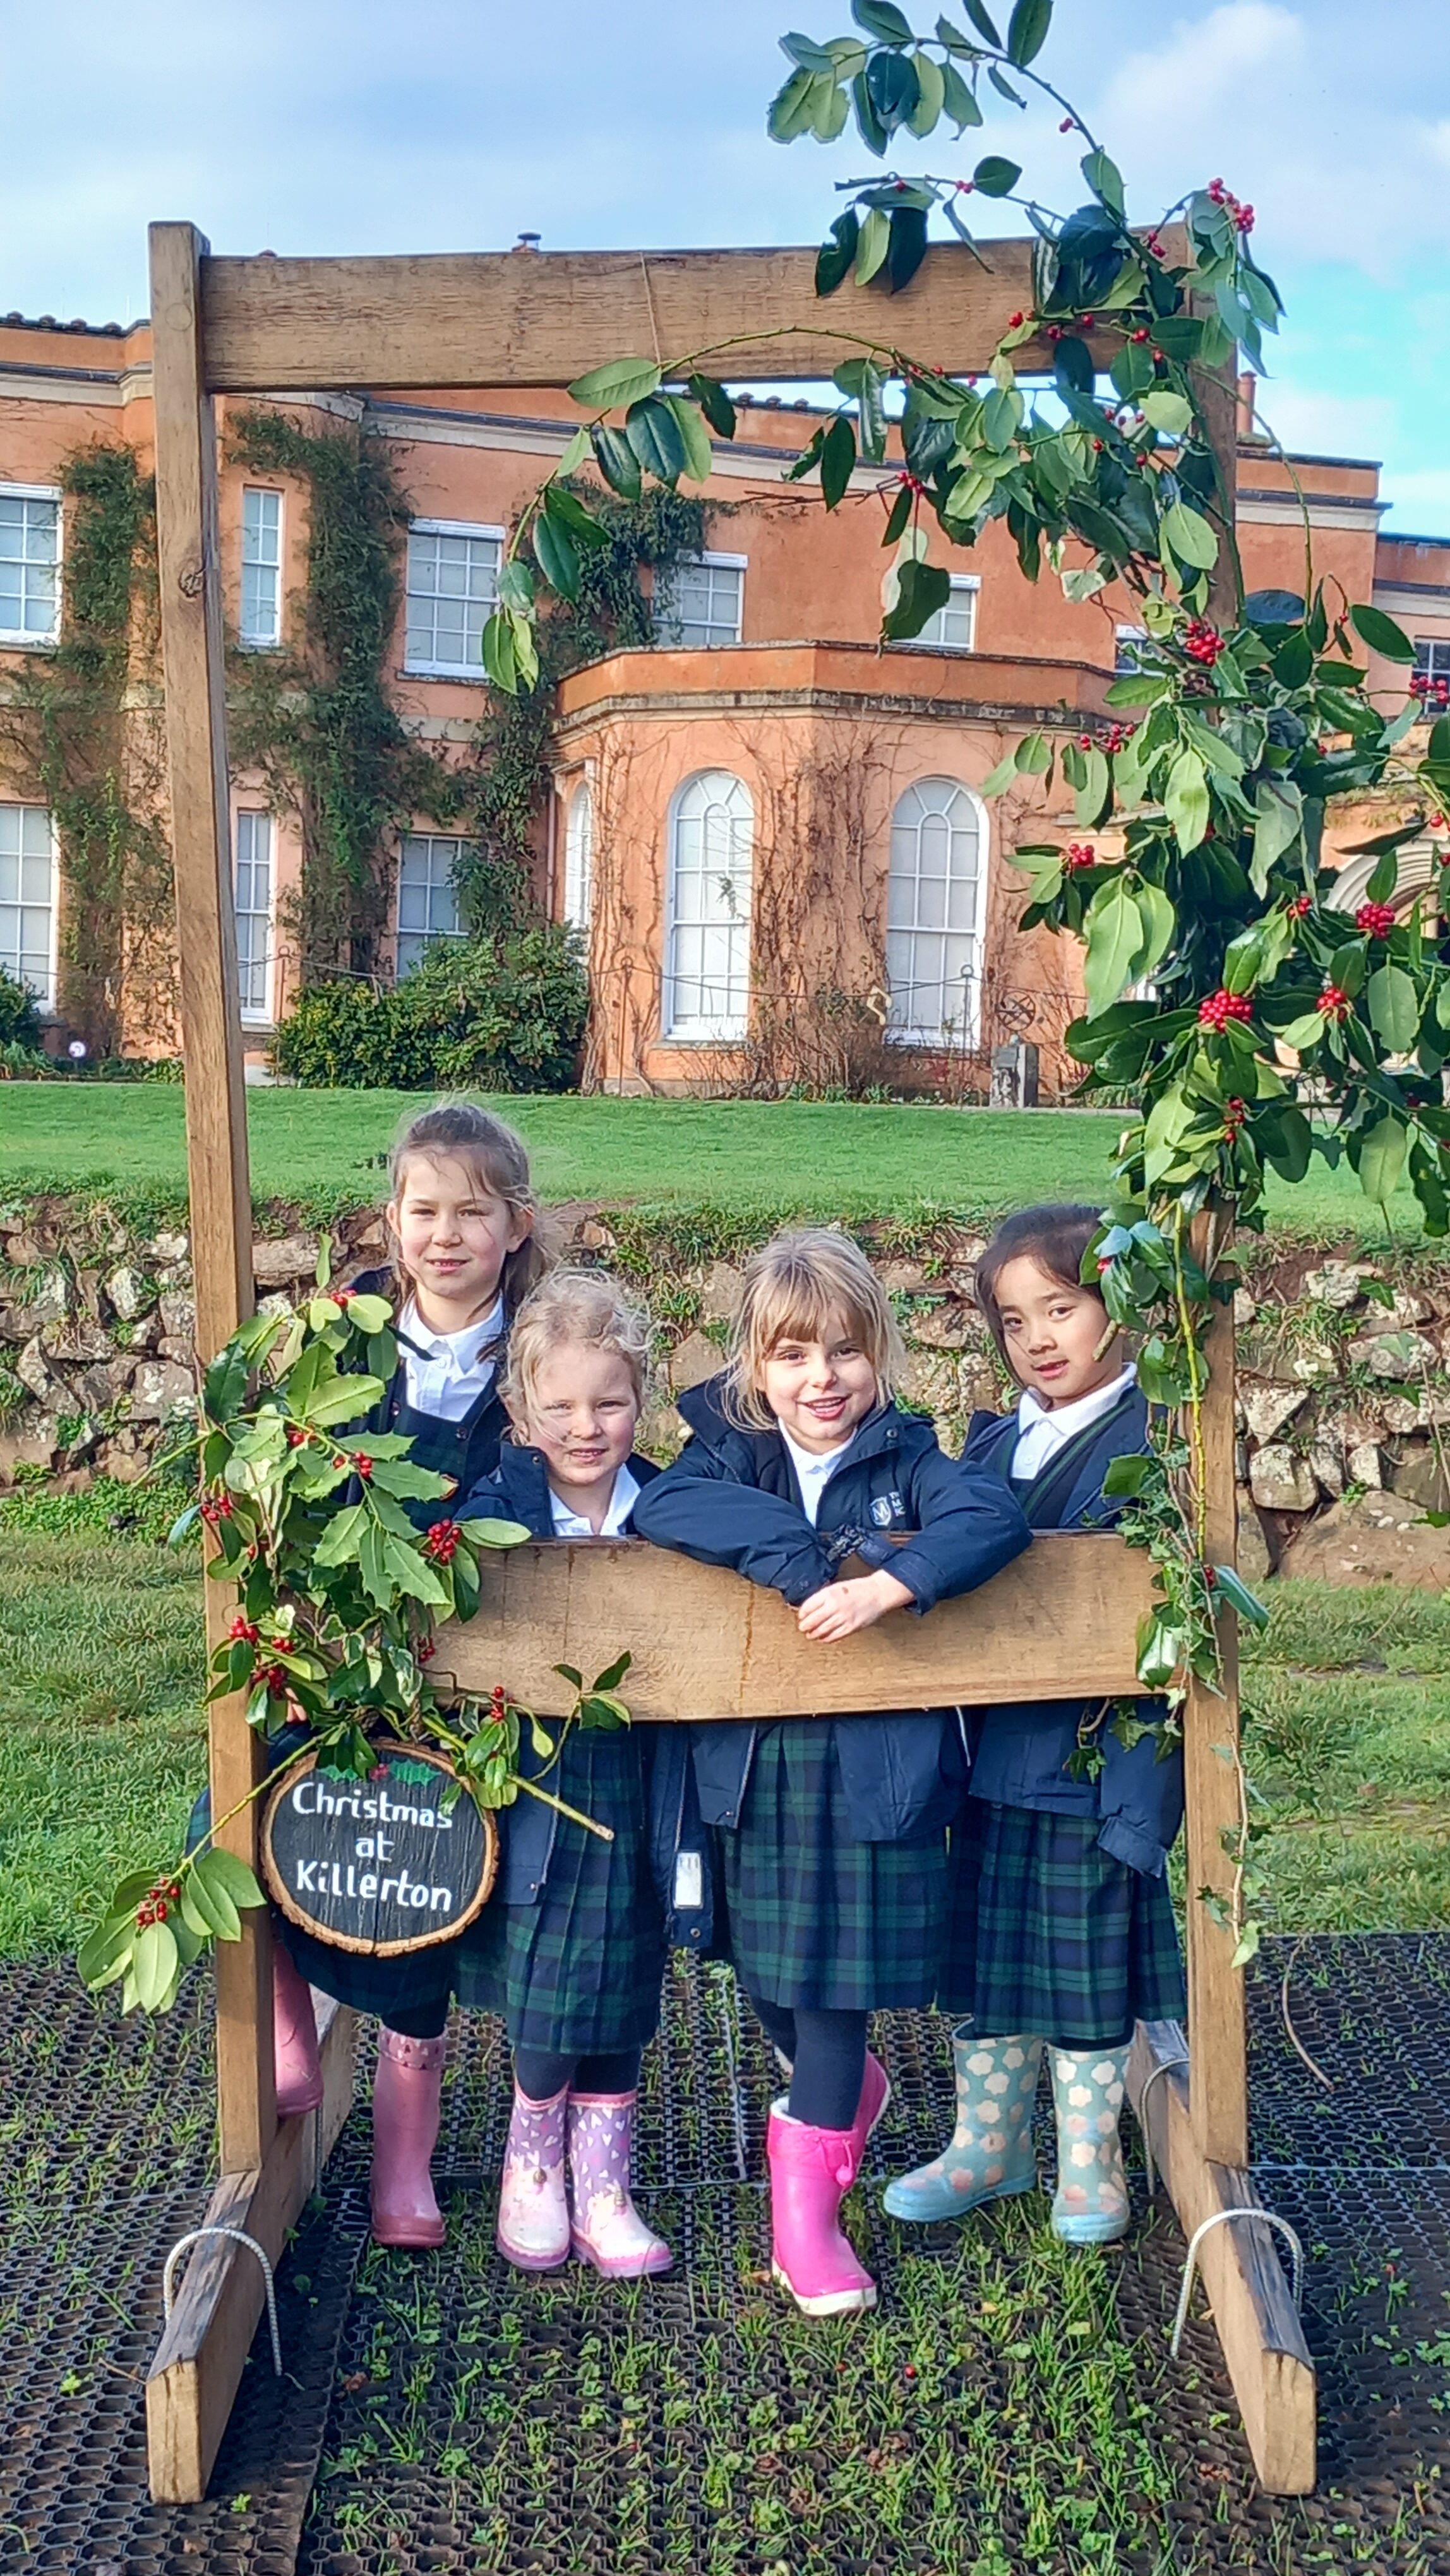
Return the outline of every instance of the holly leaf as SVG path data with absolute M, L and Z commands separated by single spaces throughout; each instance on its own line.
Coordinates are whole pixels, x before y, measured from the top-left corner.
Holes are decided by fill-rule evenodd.
M 1395 621 L 1382 611 L 1370 605 L 1355 602 L 1349 609 L 1350 624 L 1360 639 L 1369 649 L 1394 662 L 1413 665 L 1416 652 L 1415 645 Z
M 1015 0 L 1009 24 L 1006 48 L 1009 60 L 1018 69 L 1026 68 L 1041 50 L 1050 29 L 1052 14 L 1052 0 Z
M 978 193 L 993 198 L 1005 198 L 1014 189 L 1021 175 L 1021 165 L 1000 156 L 988 155 L 977 164 L 973 174 L 973 182 Z

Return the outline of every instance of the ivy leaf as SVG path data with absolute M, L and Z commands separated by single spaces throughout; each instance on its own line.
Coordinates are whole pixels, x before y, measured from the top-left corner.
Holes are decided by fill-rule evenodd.
M 1203 760 L 1196 751 L 1185 749 L 1179 753 L 1170 771 L 1164 794 L 1164 807 L 1182 853 L 1185 857 L 1203 842 L 1210 816 L 1209 797 Z
M 1021 165 L 1000 156 L 988 155 L 977 164 L 973 174 L 974 185 L 978 192 L 991 198 L 1003 198 L 1011 193 L 1021 175 Z
M 583 408 L 602 411 L 624 407 L 642 399 L 655 391 L 660 384 L 662 371 L 658 363 L 636 358 L 613 360 L 583 375 L 570 384 L 568 390 L 572 399 Z
M 1021 69 L 1029 65 L 1041 49 L 1049 31 L 1052 17 L 1052 0 L 1015 0 L 1009 24 L 1006 51 L 1013 66 Z
M 1132 1498 L 1140 1494 L 1155 1473 L 1157 1462 L 1149 1455 L 1131 1454 L 1118 1457 L 1111 1461 L 1104 1476 L 1102 1490 L 1105 1496 L 1112 1499 Z
M 943 568 L 911 557 L 899 567 L 897 601 L 883 620 L 881 632 L 884 640 L 906 640 L 919 634 L 932 615 L 945 605 L 951 594 L 950 575 Z
M 1395 621 L 1382 611 L 1370 605 L 1355 603 L 1349 608 L 1349 620 L 1356 633 L 1369 649 L 1394 662 L 1412 664 L 1415 659 L 1415 646 Z
M 1089 1006 L 1088 1017 L 1094 1019 L 1119 999 L 1132 976 L 1133 963 L 1143 942 L 1143 921 L 1123 873 L 1117 873 L 1096 891 L 1084 921 L 1086 952 L 1084 979 Z
M 1174 501 L 1163 514 L 1160 524 L 1161 532 L 1179 563 L 1195 570 L 1210 570 L 1217 561 L 1218 539 L 1208 520 L 1181 501 Z
M 1410 976 L 1394 965 L 1384 964 L 1368 979 L 1367 998 L 1371 1024 L 1393 1054 L 1405 1054 L 1413 1048 L 1418 1034 L 1420 1011 L 1415 985 Z

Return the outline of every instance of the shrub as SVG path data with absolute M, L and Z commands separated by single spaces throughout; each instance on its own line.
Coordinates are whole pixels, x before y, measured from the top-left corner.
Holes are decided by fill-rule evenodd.
M 588 1002 L 587 981 L 575 936 L 561 925 L 539 924 L 487 936 L 436 943 L 415 971 L 388 991 L 360 981 L 337 980 L 303 988 L 271 1044 L 274 1070 L 308 1086 L 429 1090 L 467 1086 L 498 1091 L 565 1090 L 575 1083 Z
M 0 1046 L 15 1046 L 30 1050 L 38 1049 L 40 1038 L 40 1020 L 34 995 L 29 986 L 12 975 L 0 965 Z

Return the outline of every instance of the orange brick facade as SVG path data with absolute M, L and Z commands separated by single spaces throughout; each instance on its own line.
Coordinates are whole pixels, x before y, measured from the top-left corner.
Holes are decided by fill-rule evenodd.
M 703 564 L 680 580 L 672 629 L 655 649 L 618 652 L 571 675 L 559 691 L 551 794 L 536 835 L 538 900 L 587 937 L 593 1004 L 585 1080 L 628 1090 L 867 1080 L 979 1090 L 992 1045 L 1020 1035 L 1040 1044 L 1047 1087 L 1061 1076 L 1060 1036 L 1079 999 L 1076 955 L 1046 935 L 1017 932 L 1023 882 L 1007 855 L 1030 813 L 1033 837 L 1068 831 L 1071 803 L 1027 783 L 989 808 L 977 791 L 1004 751 L 1031 726 L 1067 739 L 1102 708 L 1134 606 L 1121 592 L 1071 605 L 1052 576 L 1027 584 L 1000 523 L 968 555 L 931 545 L 961 583 L 935 640 L 879 651 L 885 471 L 860 470 L 836 515 L 781 475 L 809 429 L 793 404 L 746 409 L 734 447 L 717 447 Z M 287 406 L 311 429 L 341 415 L 388 439 L 413 513 L 405 612 L 386 676 L 404 723 L 432 749 L 465 760 L 487 700 L 476 640 L 500 540 L 573 428 L 565 396 L 441 391 L 426 396 L 316 397 Z M 127 442 L 149 469 L 152 437 L 148 333 L 22 323 L 0 323 L 0 693 L 55 634 L 44 607 L 66 580 L 61 463 L 87 444 Z M 1294 458 L 1291 471 L 1250 434 L 1239 448 L 1238 531 L 1247 586 L 1303 590 L 1307 506 L 1317 573 L 1384 607 L 1417 639 L 1428 688 L 1450 671 L 1450 541 L 1379 536 L 1378 468 L 1356 461 Z M 228 461 L 228 405 L 219 404 L 223 581 L 232 634 L 262 653 L 285 638 L 304 598 L 308 510 L 302 486 Z M 245 770 L 233 784 L 245 1033 L 256 1066 L 297 981 L 285 923 L 302 858 L 297 827 Z M 66 888 L 39 782 L 0 775 L 0 962 L 22 967 L 54 1013 Z M 390 872 L 391 967 L 452 926 L 449 841 L 420 818 L 418 833 L 379 860 Z M 134 1052 L 169 1052 L 175 1034 L 152 1019 L 124 1030 Z M 1388 709 L 1402 702 L 1403 673 L 1375 671 Z

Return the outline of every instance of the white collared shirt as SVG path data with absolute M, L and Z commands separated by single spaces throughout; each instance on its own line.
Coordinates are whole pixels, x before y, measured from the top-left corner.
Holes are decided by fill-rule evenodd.
M 461 1422 L 492 1384 L 496 1372 L 494 1359 L 481 1356 L 498 1345 L 503 1335 L 505 1316 L 501 1293 L 487 1317 L 453 1334 L 433 1333 L 423 1322 L 414 1299 L 410 1297 L 397 1323 L 407 1402 L 415 1410 L 449 1422 Z
M 1115 1406 L 1127 1388 L 1135 1382 L 1135 1368 L 1130 1364 L 1111 1382 L 1070 1403 L 1053 1409 L 1046 1408 L 1033 1390 L 1024 1390 L 1018 1409 L 1019 1436 L 1010 1468 L 1013 1481 L 1032 1481 L 1069 1440 Z
M 849 1445 L 849 1441 L 823 1454 L 806 1451 L 782 1426 L 777 1425 L 794 1467 L 801 1494 L 803 1508 L 812 1527 L 816 1527 L 822 1492 Z
M 609 1503 L 601 1528 L 597 1533 L 593 1531 L 587 1516 L 574 1511 L 550 1486 L 549 1497 L 554 1536 L 562 1538 L 614 1537 L 620 1535 L 640 1492 L 640 1485 L 626 1464 L 617 1469 Z

